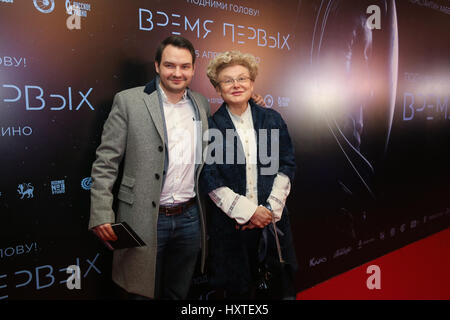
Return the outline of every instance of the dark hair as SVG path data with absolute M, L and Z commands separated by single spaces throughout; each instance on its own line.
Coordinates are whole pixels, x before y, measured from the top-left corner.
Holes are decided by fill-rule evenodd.
M 192 58 L 192 62 L 194 65 L 196 56 L 195 51 L 195 50 L 191 42 L 187 39 L 181 36 L 169 36 L 161 42 L 157 49 L 155 57 L 155 61 L 160 65 L 163 51 L 167 45 L 171 45 L 176 47 L 179 48 L 183 48 L 189 50 L 191 54 Z

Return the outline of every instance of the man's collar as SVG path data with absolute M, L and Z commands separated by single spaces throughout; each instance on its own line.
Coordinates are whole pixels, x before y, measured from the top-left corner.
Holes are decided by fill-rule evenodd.
M 176 104 L 177 103 L 184 102 L 187 98 L 187 90 L 186 88 L 180 100 L 175 103 L 173 103 L 169 101 L 167 96 L 163 88 L 158 84 L 158 88 L 161 93 L 161 97 L 163 102 L 166 103 Z
M 163 93 L 160 95 L 163 96 L 167 99 L 167 97 L 165 93 L 161 87 L 160 86 L 160 78 L 158 74 L 157 74 L 154 79 L 153 79 L 148 83 L 146 85 L 144 89 L 144 91 L 146 94 L 150 94 L 157 90 Z M 187 98 L 189 95 L 188 90 L 189 92 L 189 88 L 186 88 L 184 93 L 182 97 L 182 100 Z
M 158 89 L 156 83 L 159 83 L 159 77 L 158 75 L 148 83 L 146 85 L 144 89 L 144 92 L 149 95 Z
M 157 90 L 161 93 L 161 97 L 163 102 L 165 103 L 169 103 L 173 104 L 169 101 L 167 96 L 164 90 L 160 85 L 160 79 L 161 78 L 157 77 L 155 82 Z M 174 104 L 182 102 L 184 102 L 188 97 L 188 93 L 187 95 L 188 88 L 186 88 L 180 100 Z

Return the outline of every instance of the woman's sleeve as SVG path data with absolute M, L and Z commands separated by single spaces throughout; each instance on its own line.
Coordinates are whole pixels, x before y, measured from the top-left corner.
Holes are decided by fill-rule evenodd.
M 289 195 L 291 186 L 290 181 L 288 177 L 282 173 L 278 173 L 274 181 L 271 192 L 267 200 L 271 207 L 274 215 L 275 222 L 280 221 L 287 197 Z
M 279 150 L 279 168 L 277 176 L 275 177 L 271 192 L 267 200 L 271 207 L 274 215 L 275 222 L 280 221 L 284 207 L 291 188 L 291 183 L 293 180 L 295 175 L 296 167 L 294 150 L 287 126 L 281 116 L 279 116 L 280 123 Z
M 233 191 L 227 187 L 221 187 L 210 192 L 209 195 L 213 202 L 226 214 L 231 218 L 235 219 L 238 224 L 244 224 L 248 222 L 253 215 L 257 207 L 258 206 L 244 196 L 238 194 Z

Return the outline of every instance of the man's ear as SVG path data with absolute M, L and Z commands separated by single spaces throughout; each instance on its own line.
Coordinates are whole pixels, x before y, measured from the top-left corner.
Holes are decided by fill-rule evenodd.
M 155 61 L 155 69 L 158 74 L 159 74 L 159 65 L 157 61 Z

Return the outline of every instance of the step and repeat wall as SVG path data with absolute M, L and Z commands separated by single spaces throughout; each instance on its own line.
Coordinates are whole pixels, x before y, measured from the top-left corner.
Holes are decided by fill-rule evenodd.
M 334 0 L 232 1 L 186 0 L 157 1 L 59 0 L 38 1 L 0 0 L 0 299 L 114 299 L 117 289 L 111 282 L 111 253 L 87 230 L 90 202 L 90 172 L 103 127 L 116 92 L 145 84 L 154 77 L 154 53 L 159 42 L 170 35 L 181 35 L 193 41 L 197 54 L 196 73 L 191 88 L 207 96 L 213 113 L 223 103 L 205 76 L 207 63 L 218 52 L 234 49 L 254 54 L 261 65 L 255 84 L 255 91 L 263 96 L 267 107 L 279 111 L 287 123 L 295 147 L 298 170 L 287 204 L 290 213 L 299 268 L 295 287 L 300 291 L 393 250 L 450 226 L 449 168 L 450 118 L 448 103 L 450 88 L 450 5 L 446 0 L 378 0 L 366 1 Z M 207 299 L 216 291 L 208 285 L 208 275 L 197 272 L 192 284 L 191 299 Z M 81 286 L 70 289 L 66 284 L 71 273 L 69 266 L 78 266 Z

